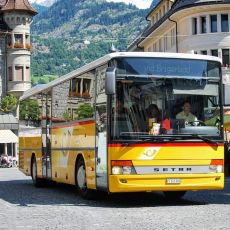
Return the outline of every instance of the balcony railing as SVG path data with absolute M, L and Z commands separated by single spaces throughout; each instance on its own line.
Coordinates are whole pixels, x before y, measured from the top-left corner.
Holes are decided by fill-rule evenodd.
M 7 44 L 6 47 L 8 49 L 25 49 L 23 48 L 30 50 L 28 51 L 32 51 L 32 44 L 27 43 L 24 47 L 24 44 L 22 43 L 15 43 L 14 45 L 12 44 Z

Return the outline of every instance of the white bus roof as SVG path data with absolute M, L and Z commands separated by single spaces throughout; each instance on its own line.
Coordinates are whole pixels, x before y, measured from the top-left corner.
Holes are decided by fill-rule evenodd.
M 36 86 L 24 92 L 24 94 L 20 97 L 20 101 L 24 100 L 30 97 L 39 93 L 47 91 L 53 87 L 65 81 L 94 69 L 95 68 L 101 66 L 105 64 L 110 60 L 114 58 L 125 57 L 141 57 L 170 58 L 186 59 L 203 60 L 216 61 L 221 63 L 222 62 L 220 58 L 212 56 L 204 55 L 191 54 L 179 53 L 154 52 L 113 52 L 115 53 L 110 53 L 96 60 L 77 69 L 52 81 L 47 84 Z

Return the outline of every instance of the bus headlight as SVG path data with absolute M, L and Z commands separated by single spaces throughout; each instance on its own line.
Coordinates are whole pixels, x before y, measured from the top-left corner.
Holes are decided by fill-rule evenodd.
M 132 161 L 126 160 L 128 161 L 122 161 L 124 160 L 120 161 L 119 160 L 117 161 L 113 161 L 111 162 L 112 174 L 115 175 L 127 175 L 136 174 L 136 172 L 133 166 Z
M 223 173 L 224 171 L 224 160 L 220 159 L 221 160 L 217 159 L 219 160 L 213 159 L 215 160 L 211 160 L 210 167 L 209 165 L 210 172 L 215 173 Z
M 118 166 L 113 166 L 112 169 L 112 174 L 115 175 L 123 174 L 122 171 L 122 167 Z

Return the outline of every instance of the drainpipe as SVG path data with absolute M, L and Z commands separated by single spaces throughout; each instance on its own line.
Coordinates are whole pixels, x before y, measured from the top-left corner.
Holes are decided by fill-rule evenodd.
M 169 19 L 168 17 L 169 21 L 174 22 L 176 26 L 176 53 L 178 53 L 178 26 L 177 21 L 175 21 L 171 19 L 170 20 L 170 16 Z
M 8 93 L 8 66 L 7 68 L 8 62 L 8 51 L 6 47 L 6 42 L 7 44 L 6 40 L 7 34 L 5 37 L 5 64 L 4 62 L 5 66 L 5 97 Z

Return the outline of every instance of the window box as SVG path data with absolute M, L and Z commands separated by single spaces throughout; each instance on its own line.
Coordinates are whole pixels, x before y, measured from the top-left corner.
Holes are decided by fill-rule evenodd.
M 83 97 L 87 98 L 90 97 L 89 93 L 87 92 L 83 92 L 82 94 L 82 98 Z
M 14 46 L 14 48 L 24 48 L 24 47 L 23 43 L 15 43 Z
M 32 50 L 32 44 L 27 43 L 26 45 L 26 49 L 30 50 L 31 52 Z

